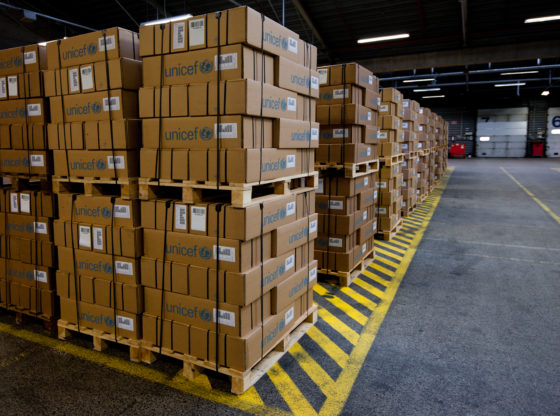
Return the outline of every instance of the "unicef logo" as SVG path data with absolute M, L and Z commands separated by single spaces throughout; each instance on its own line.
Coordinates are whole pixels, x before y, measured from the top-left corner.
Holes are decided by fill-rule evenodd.
M 106 164 L 102 159 L 98 159 L 96 163 L 96 168 L 99 170 L 104 170 L 106 168 Z
M 207 127 L 204 127 L 200 132 L 200 136 L 202 140 L 206 141 L 211 139 L 213 134 L 213 130 Z
M 111 215 L 111 210 L 105 207 L 101 210 L 101 214 L 103 218 L 109 218 Z
M 280 275 L 284 274 L 285 270 L 285 265 L 281 265 L 279 269 L 279 271 Z
M 92 55 L 96 53 L 97 51 L 97 47 L 95 43 L 90 43 L 87 48 L 88 54 Z
M 28 167 L 29 165 L 29 160 L 27 158 L 23 158 L 22 160 L 22 164 L 24 167 Z
M 281 109 L 282 111 L 286 111 L 287 107 L 286 101 L 285 100 L 281 100 L 280 106 L 281 104 Z
M 205 247 L 201 247 L 199 250 L 199 254 L 200 258 L 205 259 L 210 259 L 211 255 L 210 250 L 209 250 Z
M 286 214 L 286 213 L 285 209 L 281 209 L 280 214 L 280 218 L 283 219 L 285 218 Z
M 108 327 L 113 327 L 114 325 L 114 321 L 110 317 L 106 317 L 104 321 L 105 325 Z
M 328 93 L 324 93 L 323 96 L 324 99 L 327 100 L 331 100 L 332 98 L 332 94 Z
M 213 64 L 208 60 L 204 60 L 200 65 L 200 69 L 202 73 L 208 73 L 212 71 Z
M 111 264 L 107 263 L 106 262 L 103 266 L 103 271 L 108 274 L 108 273 L 112 273 L 112 268 Z
M 282 38 L 282 43 L 281 41 L 282 47 L 282 49 L 286 50 L 288 47 L 288 42 L 286 38 Z
M 201 319 L 205 321 L 211 321 L 211 315 L 209 311 L 205 309 L 201 309 L 199 314 L 200 318 Z
M 22 65 L 22 59 L 21 57 L 18 57 L 14 58 L 14 64 L 17 68 L 18 67 Z
M 26 117 L 26 112 L 25 108 L 21 108 L 19 111 L 19 117 L 24 118 L 22 117 Z
M 32 272 L 26 272 L 26 278 L 29 280 L 34 280 L 34 276 Z
M 95 113 L 99 113 L 101 110 L 101 106 L 98 102 L 94 102 L 96 103 L 93 103 L 92 107 L 92 111 Z
M 28 225 L 27 223 L 25 228 L 27 233 L 32 233 L 34 232 L 34 228 L 33 225 L 29 224 Z
M 281 169 L 286 169 L 286 161 L 287 160 L 283 159 L 280 161 L 280 165 Z

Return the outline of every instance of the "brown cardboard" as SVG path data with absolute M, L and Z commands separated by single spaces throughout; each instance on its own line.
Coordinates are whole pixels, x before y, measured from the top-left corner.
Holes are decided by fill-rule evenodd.
M 54 150 L 68 149 L 79 150 L 111 150 L 138 149 L 141 145 L 140 128 L 141 130 L 140 120 L 127 119 L 125 120 L 113 120 L 91 121 L 67 123 L 55 123 L 47 125 L 49 149 Z
M 313 214 L 308 217 L 303 218 L 286 225 L 279 227 L 274 231 L 272 233 L 272 250 L 273 256 L 277 256 L 300 246 L 316 238 L 318 229 L 318 214 Z
M 150 179 L 168 179 L 185 180 L 189 179 L 189 151 L 185 149 L 163 149 L 159 151 L 156 149 L 146 149 L 142 148 L 140 151 L 140 177 Z
M 316 194 L 333 195 L 353 196 L 366 190 L 370 187 L 374 186 L 377 175 L 371 174 L 366 175 L 355 178 L 346 178 L 339 176 L 331 176 L 321 172 L 319 180 L 319 186 Z
M 340 253 L 329 251 L 330 252 L 325 251 L 315 250 L 315 257 L 318 261 L 318 268 L 323 269 L 346 272 L 352 271 L 357 264 L 370 252 L 373 247 L 373 238 L 360 246 L 356 246 L 352 249 L 345 253 Z
M 374 218 L 373 211 L 373 205 L 349 215 L 331 215 L 319 214 L 319 232 L 328 235 L 332 234 L 347 235 L 351 234 L 368 221 Z
M 19 192 L 9 189 L 4 189 L 0 191 L 0 195 L 2 195 L 2 200 L 0 204 L 0 212 L 6 211 L 15 214 L 27 215 L 45 217 L 54 217 L 55 207 L 55 201 L 52 193 L 48 191 L 23 191 Z
M 22 47 L 18 47 L 6 49 L 0 51 L 0 76 L 7 75 L 20 74 L 24 72 L 37 72 L 46 68 L 46 47 L 37 44 L 33 44 Z
M 280 57 L 275 60 L 275 85 L 282 88 L 295 92 L 302 95 L 306 95 L 315 98 L 319 98 L 319 75 L 317 71 L 310 69 L 310 68 L 283 57 Z
M 271 295 L 272 314 L 277 314 L 289 306 L 295 301 L 312 289 L 317 280 L 317 261 L 312 261 L 308 266 L 301 269 L 289 278 L 285 280 L 272 290 Z
M 373 110 L 374 110 L 378 111 L 381 103 L 381 100 L 380 95 L 377 89 L 374 90 L 367 88 L 363 90 L 363 97 L 362 101 L 363 105 Z
M 56 248 L 52 242 L 44 240 L 40 240 L 10 236 L 3 236 L 2 241 L 0 241 L 0 249 L 2 256 L 25 263 L 34 264 L 38 266 L 51 267 L 57 267 Z
M 30 99 L 19 99 L 0 101 L 0 125 L 5 124 L 17 124 L 44 123 L 47 111 L 45 107 L 44 100 L 41 98 L 32 98 Z
M 317 148 L 319 145 L 319 123 L 311 121 L 290 120 L 281 118 L 273 120 L 273 147 L 278 148 Z M 313 116 L 310 120 L 314 120 Z
M 350 234 L 336 234 L 332 233 L 328 234 L 319 234 L 315 242 L 315 246 L 316 250 L 338 252 L 346 252 L 353 248 L 357 243 L 357 239 L 358 235 L 356 231 Z
M 320 95 L 318 101 L 318 105 L 326 105 L 343 104 L 341 103 L 364 105 L 363 98 L 363 89 L 352 85 L 345 85 L 340 85 L 321 86 L 320 90 Z
M 397 89 L 391 88 L 383 88 L 381 91 L 381 95 L 382 101 L 387 101 L 395 103 L 402 103 L 403 97 L 401 93 Z
M 318 71 L 320 75 L 320 85 L 327 85 L 353 84 L 376 91 L 378 88 L 378 82 L 376 77 L 366 68 L 356 63 L 348 63 L 319 68 Z
M 29 149 L 42 150 L 47 149 L 46 127 L 44 124 L 36 123 L 31 124 L 18 124 L 0 125 L 0 148 L 17 150 L 24 149 Z
M 129 151 L 117 150 L 113 151 L 99 150 L 53 150 L 54 168 L 54 174 L 60 176 L 86 177 L 123 178 L 131 178 L 138 177 L 138 170 L 139 156 L 137 151 Z
M 339 164 L 352 163 L 359 163 L 376 160 L 378 156 L 377 153 L 377 146 L 373 146 L 361 143 L 349 144 L 344 145 L 338 144 L 321 144 L 316 152 L 316 159 L 317 163 L 335 163 Z
M 322 124 L 330 125 L 335 124 L 357 124 L 367 126 L 373 126 L 376 122 L 375 118 L 376 112 L 366 107 L 354 104 L 346 104 L 345 106 L 339 105 L 317 105 L 317 121 Z
M 88 196 L 80 194 L 75 195 L 59 193 L 58 196 L 58 212 L 61 219 L 90 224 L 103 225 L 111 225 L 117 227 L 135 227 L 140 226 L 140 209 L 138 201 L 111 197 L 109 196 Z M 74 203 L 71 202 L 74 196 Z M 75 209 L 72 214 L 72 207 Z
M 6 278 L 10 281 L 13 280 L 17 281 L 20 285 L 35 287 L 46 290 L 53 289 L 55 284 L 54 273 L 53 269 L 46 267 L 29 264 L 14 260 L 2 259 L 2 269 L 0 272 L 2 278 Z
M 385 115 L 380 117 L 381 123 L 381 128 L 385 130 L 397 130 L 401 128 L 401 120 L 399 117 L 387 115 Z
M 5 77 L 0 77 L 0 100 L 10 100 L 23 98 L 42 97 L 44 93 L 42 72 L 30 72 L 28 73 L 22 73 L 15 75 L 9 75 Z
M 24 238 L 48 241 L 52 241 L 52 218 L 44 217 L 38 217 L 27 215 L 9 213 L 4 215 L 0 216 L 0 234 Z

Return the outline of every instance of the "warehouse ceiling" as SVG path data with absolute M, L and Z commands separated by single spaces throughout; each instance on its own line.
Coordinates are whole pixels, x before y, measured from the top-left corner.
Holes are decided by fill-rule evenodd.
M 412 92 L 428 85 L 440 89 L 429 95 L 445 95 L 447 100 L 461 101 L 525 99 L 540 95 L 543 89 L 560 87 L 560 70 L 555 67 L 560 64 L 560 20 L 545 23 L 525 24 L 525 19 L 560 14 L 560 2 L 536 0 L 530 2 L 518 0 L 285 0 L 215 1 L 100 0 L 88 2 L 62 1 L 53 2 L 35 1 L 17 1 L 0 3 L 0 23 L 4 28 L 0 47 L 14 46 L 36 41 L 42 41 L 83 33 L 86 27 L 96 29 L 118 26 L 136 30 L 139 23 L 164 17 L 189 13 L 195 15 L 242 5 L 247 5 L 286 25 L 319 48 L 319 63 L 358 61 L 366 65 L 382 78 L 382 86 L 395 86 L 402 89 L 406 95 L 423 100 L 424 92 Z M 408 33 L 408 38 L 374 43 L 358 44 L 358 39 Z M 501 71 L 483 71 L 504 68 L 531 67 L 545 65 L 528 74 L 502 75 Z M 58 18 L 84 27 L 58 22 L 10 8 L 7 4 Z M 431 75 L 431 82 L 403 83 L 415 75 Z M 525 84 L 518 87 L 494 87 L 506 81 Z

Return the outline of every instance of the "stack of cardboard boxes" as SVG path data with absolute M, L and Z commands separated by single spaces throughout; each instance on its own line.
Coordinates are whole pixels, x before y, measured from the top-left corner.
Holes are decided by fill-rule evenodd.
M 2 306 L 25 314 L 39 317 L 49 324 L 55 323 L 58 309 L 54 287 L 54 269 L 56 265 L 56 257 L 53 246 L 52 223 L 55 212 L 55 202 L 50 190 L 50 179 L 48 175 L 51 171 L 52 165 L 47 149 L 45 118 L 48 114 L 44 99 L 42 72 L 46 67 L 45 47 L 38 45 L 32 45 L 0 51 L 0 171 L 2 175 L 2 187 L 0 195 L 0 302 Z
M 374 211 L 377 203 L 376 172 L 379 166 L 378 157 L 378 109 L 380 101 L 378 80 L 370 71 L 355 63 L 350 63 L 319 68 L 320 80 L 320 96 L 317 112 L 317 117 L 320 124 L 320 143 L 316 158 L 320 176 L 319 189 L 316 204 L 319 215 L 319 233 L 315 248 L 315 257 L 319 263 L 319 269 L 321 273 L 337 276 L 341 285 L 348 286 L 357 275 L 362 271 L 365 259 L 372 260 L 374 251 L 373 238 L 377 230 L 377 223 Z
M 319 91 L 315 48 L 301 40 L 296 34 L 247 6 L 168 23 L 140 27 L 140 45 L 144 71 L 140 100 L 143 140 L 141 152 L 141 223 L 144 229 L 144 255 L 141 260 L 142 282 L 144 287 L 143 344 L 146 351 L 159 352 L 229 374 L 245 374 L 295 328 L 314 314 L 313 291 L 317 273 L 317 262 L 313 260 L 313 249 L 318 227 L 315 211 L 315 190 L 318 175 L 314 172 L 314 153 L 318 144 L 319 126 L 315 121 L 316 99 Z
M 413 210 L 416 204 L 417 196 L 416 191 L 418 178 L 416 172 L 418 156 L 418 131 L 417 131 L 419 111 L 420 106 L 418 102 L 410 99 L 403 99 L 403 117 L 402 126 L 404 134 L 404 140 L 401 144 L 401 151 L 404 158 L 402 164 L 403 180 L 401 190 L 402 195 L 401 212 L 403 217 L 408 216 Z
M 133 199 L 123 199 L 136 196 L 128 189 L 134 186 L 138 176 L 138 147 L 140 143 L 137 92 L 141 79 L 138 34 L 118 27 L 47 43 L 48 69 L 45 73 L 45 90 L 50 98 L 51 122 L 48 126 L 49 147 L 53 149 L 55 190 L 58 194 L 58 218 L 54 223 L 54 240 L 58 250 L 59 264 L 56 279 L 61 308 L 59 327 L 89 333 L 93 330 L 114 336 L 114 340 L 123 339 L 139 340 L 141 336 L 141 313 L 143 309 L 139 261 L 142 251 L 139 202 Z
M 417 134 L 419 139 L 418 144 L 418 156 L 416 169 L 417 175 L 417 183 L 416 188 L 417 198 L 417 202 L 421 202 L 425 199 L 429 192 L 429 162 L 430 146 L 428 128 L 430 121 L 431 112 L 428 108 L 420 107 L 419 110 L 419 115 L 418 119 L 419 121 Z

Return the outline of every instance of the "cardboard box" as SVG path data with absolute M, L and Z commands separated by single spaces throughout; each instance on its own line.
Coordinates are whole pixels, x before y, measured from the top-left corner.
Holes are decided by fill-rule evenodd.
M 341 103 L 364 105 L 363 98 L 363 91 L 361 88 L 351 85 L 341 85 L 321 86 L 318 102 L 319 105 L 326 105 L 343 104 Z
M 111 197 L 109 196 L 88 196 L 81 194 L 76 195 L 60 193 L 58 196 L 58 212 L 61 219 L 82 223 L 100 225 L 111 225 L 117 227 L 135 227 L 140 226 L 140 210 L 139 201 Z M 74 203 L 71 202 L 74 197 Z
M 189 151 L 185 149 L 162 149 L 159 151 L 156 149 L 148 149 L 142 148 L 140 151 L 140 177 L 147 179 L 164 179 L 185 180 L 189 180 Z
M 2 236 L 0 239 L 0 251 L 3 257 L 19 261 L 25 263 L 52 268 L 57 266 L 56 248 L 52 242 L 44 240 L 39 240 L 10 236 Z
M 317 163 L 330 163 L 345 164 L 349 163 L 353 164 L 376 160 L 377 158 L 377 146 L 373 146 L 361 143 L 355 144 L 321 144 L 316 152 L 316 159 Z
M 0 259 L 0 265 L 2 266 L 2 270 L 0 270 L 0 277 L 9 281 L 16 281 L 21 285 L 30 287 L 30 286 L 45 290 L 53 289 L 55 284 L 53 269 L 46 267 L 25 263 L 16 260 L 6 259 Z
M 393 88 L 383 88 L 381 91 L 381 95 L 382 101 L 386 101 L 396 103 L 402 103 L 403 97 L 401 93 L 397 89 Z
M 52 123 L 73 122 L 89 121 L 98 120 L 118 120 L 127 118 L 138 119 L 138 95 L 136 91 L 131 91 L 119 89 L 113 90 L 71 95 L 50 97 L 50 103 L 51 119 Z
M 18 47 L 6 49 L 0 51 L 0 76 L 9 75 L 20 74 L 25 72 L 29 73 L 33 72 L 37 72 L 46 68 L 46 47 L 37 44 L 33 44 L 22 47 Z
M 138 177 L 138 170 L 139 156 L 137 151 L 129 151 L 117 150 L 113 151 L 99 150 L 53 150 L 54 166 L 54 174 L 60 176 L 85 177 L 122 178 L 133 178 Z
M 404 114 L 404 111 L 402 106 L 402 102 L 398 102 L 398 103 L 387 101 L 383 101 L 379 107 L 379 115 L 382 116 L 388 115 L 397 117 L 402 118 Z
M 404 112 L 403 119 L 409 121 L 413 121 L 418 122 L 419 114 L 418 115 L 419 107 L 420 107 L 418 102 L 414 100 L 407 99 L 403 99 L 403 108 Z
M 8 100 L 25 98 L 40 97 L 44 96 L 43 80 L 41 72 L 31 72 L 29 73 L 22 73 L 15 75 L 9 75 L 5 77 L 0 77 L 0 100 Z
M 301 297 L 306 295 L 309 291 L 313 291 L 313 287 L 317 281 L 317 261 L 312 261 L 308 266 L 301 269 L 290 277 L 279 284 L 271 291 L 271 300 L 272 314 L 276 315 L 291 305 L 295 301 Z
M 340 144 L 344 143 L 349 144 L 361 143 L 374 144 L 378 144 L 378 128 L 375 126 L 366 126 L 352 125 L 348 126 L 336 125 L 321 125 L 320 130 L 320 143 L 325 144 Z
M 33 286 L 28 286 L 22 285 L 13 280 L 6 283 L 5 279 L 0 279 L 0 302 L 4 308 L 7 305 L 12 308 L 45 318 L 58 317 L 59 312 L 58 299 L 54 290 L 44 289 L 37 289 Z
M 358 245 L 362 245 L 369 240 L 373 238 L 377 231 L 377 220 L 378 219 L 374 218 L 370 220 L 356 231 L 357 235 L 356 241 Z
M 279 227 L 272 232 L 272 256 L 278 256 L 309 242 L 317 237 L 318 227 L 318 214 L 313 214 L 309 216 Z
M 144 57 L 146 56 L 157 55 L 180 52 L 191 50 L 206 48 L 208 47 L 206 32 L 206 15 L 200 15 L 163 24 L 164 25 L 143 25 L 139 27 L 140 49 L 140 56 Z
M 372 126 L 376 125 L 376 112 L 366 107 L 354 104 L 346 104 L 345 106 L 339 105 L 317 105 L 317 121 L 322 124 L 328 125 L 351 124 L 355 124 L 367 126 Z
M 52 241 L 52 218 L 8 213 L 0 216 L 0 234 L 23 238 L 48 241 Z
M 305 66 L 285 58 L 281 57 L 275 60 L 275 76 L 276 76 L 274 85 L 297 93 L 315 98 L 319 98 L 319 75 L 317 71 L 310 68 L 309 65 Z
M 401 119 L 396 116 L 384 115 L 380 117 L 381 121 L 381 128 L 384 130 L 399 130 L 401 127 Z
M 378 89 L 373 90 L 367 88 L 362 91 L 363 95 L 363 97 L 362 101 L 363 105 L 373 110 L 378 111 L 381 104 L 381 98 Z
M 373 75 L 371 71 L 356 63 L 349 63 L 345 64 L 341 64 L 318 68 L 320 79 L 320 85 L 329 85 L 352 84 L 377 91 L 378 89 L 378 79 Z
M 24 149 L 43 150 L 48 148 L 47 144 L 46 125 L 38 123 L 27 124 L 10 124 L 0 125 L 0 148 L 18 150 Z
M 369 174 L 355 178 L 346 178 L 339 176 L 331 176 L 326 173 L 320 173 L 319 184 L 317 194 L 332 195 L 352 196 L 365 191 L 369 188 L 375 185 L 376 174 Z
M 323 234 L 332 235 L 330 234 L 348 235 L 352 234 L 371 219 L 375 218 L 373 205 L 361 210 L 355 212 L 355 213 L 347 215 L 331 215 L 319 214 L 319 232 Z
M 47 110 L 45 107 L 43 98 L 31 98 L 29 99 L 19 99 L 0 101 L 0 125 L 13 124 L 21 124 L 44 123 Z
M 377 198 L 377 190 L 373 188 L 367 188 L 369 189 L 355 196 L 351 197 L 332 195 L 319 195 L 316 197 L 316 201 L 317 212 L 321 214 L 340 215 L 348 215 L 352 214 L 358 210 L 362 210 L 373 204 Z
M 350 234 L 319 234 L 315 242 L 315 246 L 316 250 L 338 252 L 346 252 L 352 249 L 357 243 L 356 239 L 357 237 L 357 231 Z
M 43 217 L 54 217 L 55 207 L 55 203 L 53 195 L 50 191 L 34 190 L 36 191 L 24 191 L 18 192 L 11 189 L 1 189 L 0 194 L 2 197 L 0 203 L 0 212 L 9 212 L 15 214 L 27 215 Z
M 318 261 L 318 268 L 320 269 L 345 272 L 350 272 L 358 265 L 373 248 L 373 237 L 361 246 L 356 246 L 347 252 L 343 253 L 339 252 L 315 250 L 315 257 Z
M 50 70 L 75 66 L 83 64 L 115 59 L 120 58 L 124 58 L 139 59 L 139 42 L 137 33 L 121 28 L 115 27 L 101 31 L 92 32 L 47 43 L 46 49 L 47 55 L 48 69 Z
M 47 125 L 49 149 L 54 150 L 70 149 L 75 150 L 114 150 L 135 149 L 141 147 L 140 128 L 141 130 L 140 120 L 127 119 L 123 120 L 112 120 L 92 121 L 65 123 L 53 123 Z

